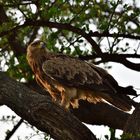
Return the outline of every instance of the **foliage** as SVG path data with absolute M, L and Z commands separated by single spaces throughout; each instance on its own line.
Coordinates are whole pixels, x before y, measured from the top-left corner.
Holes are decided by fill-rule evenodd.
M 138 41 L 140 38 L 139 33 L 140 35 L 140 18 L 139 20 L 140 13 L 140 9 L 135 2 L 130 0 L 129 3 L 122 0 L 114 0 L 110 1 L 102 0 L 101 1 L 97 0 L 69 0 L 71 1 L 65 0 L 32 0 L 25 1 L 15 0 L 1 0 L 0 3 L 0 53 L 0 66 L 1 70 L 6 71 L 8 75 L 9 75 L 19 81 L 29 82 L 33 80 L 33 76 L 31 70 L 28 65 L 26 59 L 26 46 L 36 38 L 40 38 L 46 42 L 49 49 L 55 52 L 59 52 L 64 53 L 78 57 L 83 58 L 81 59 L 89 60 L 97 64 L 104 63 L 111 61 L 121 63 L 132 69 L 134 68 L 126 64 L 123 60 L 129 58 L 140 58 L 139 51 L 139 47 L 140 45 Z M 101 53 L 87 40 L 86 35 L 92 35 L 88 37 L 95 40 L 97 47 L 101 49 L 102 53 Z M 61 23 L 55 28 L 51 27 L 51 23 Z M 129 39 L 133 39 L 136 45 L 132 47 Z M 75 26 L 76 31 L 70 30 L 69 25 Z M 140 70 L 137 67 L 133 70 Z M 36 24 L 40 20 L 40 25 Z M 61 24 L 64 24 L 63 28 L 62 29 Z M 114 131 L 110 130 L 113 134 Z M 82 31 L 85 34 L 81 34 Z M 47 21 L 50 22 L 48 25 Z M 76 29 L 80 29 L 81 33 L 80 31 Z

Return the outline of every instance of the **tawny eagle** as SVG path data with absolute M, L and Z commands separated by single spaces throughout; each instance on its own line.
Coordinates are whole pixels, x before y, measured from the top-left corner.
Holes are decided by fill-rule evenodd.
M 92 103 L 101 102 L 107 101 L 108 102 L 120 109 L 125 111 L 129 111 L 130 110 L 133 103 L 133 100 L 130 99 L 128 95 L 136 95 L 136 91 L 134 90 L 132 86 L 124 87 L 119 86 L 116 80 L 105 70 L 92 64 L 74 57 L 72 57 L 62 54 L 50 52 L 46 47 L 45 43 L 43 41 L 37 40 L 36 40 L 29 45 L 27 49 L 27 59 L 30 66 L 35 75 L 35 77 L 38 83 L 44 87 L 50 94 L 52 96 L 53 100 L 58 100 L 58 98 L 61 102 L 61 105 L 65 107 L 65 108 L 69 108 L 71 104 L 73 108 L 77 108 L 79 104 L 78 103 L 79 100 L 86 100 Z

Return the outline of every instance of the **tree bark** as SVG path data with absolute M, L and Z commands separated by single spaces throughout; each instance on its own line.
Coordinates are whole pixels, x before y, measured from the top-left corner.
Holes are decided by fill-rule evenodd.
M 17 114 L 27 121 L 32 125 L 36 126 L 39 130 L 46 132 L 50 134 L 52 138 L 59 140 L 88 140 L 96 140 L 96 139 L 92 132 L 83 124 L 73 115 L 70 112 L 66 111 L 58 105 L 52 102 L 51 99 L 44 95 L 38 94 L 37 92 L 29 90 L 29 89 L 22 84 L 18 82 L 16 82 L 12 79 L 8 78 L 5 74 L 1 73 L 0 74 L 0 99 L 1 104 L 4 104 L 11 108 Z
M 75 109 L 71 111 L 75 116 L 79 118 L 79 120 L 88 124 L 97 125 L 106 125 L 114 129 L 123 129 L 125 124 L 127 120 L 130 115 L 131 114 L 129 114 L 118 109 L 110 105 L 103 103 L 92 104 L 84 101 L 81 101 L 78 109 Z
M 40 130 L 50 134 L 54 139 L 61 140 L 66 139 L 75 140 L 93 140 L 97 139 L 95 137 L 87 127 L 81 123 L 81 121 L 86 123 L 96 125 L 94 124 L 103 125 L 107 125 L 113 128 L 118 129 L 123 129 L 124 126 L 127 120 L 130 115 L 127 113 L 121 111 L 107 104 L 103 103 L 96 104 L 96 105 L 88 103 L 84 101 L 80 102 L 80 107 L 77 109 L 70 109 L 71 113 L 70 112 L 65 110 L 61 107 L 52 101 L 51 99 L 45 91 L 41 91 L 39 87 L 37 91 L 36 85 L 35 84 L 33 89 L 29 85 L 29 88 L 23 84 L 16 81 L 10 78 L 5 74 L 1 72 L 0 73 L 0 104 L 4 104 L 8 106 L 10 108 L 17 114 L 27 121 L 32 125 L 37 127 Z M 71 114 L 73 113 L 74 115 Z
M 128 139 L 129 140 L 140 140 L 140 105 L 138 105 L 131 116 L 129 117 L 127 121 L 125 127 L 124 125 L 124 130 L 123 137 Z

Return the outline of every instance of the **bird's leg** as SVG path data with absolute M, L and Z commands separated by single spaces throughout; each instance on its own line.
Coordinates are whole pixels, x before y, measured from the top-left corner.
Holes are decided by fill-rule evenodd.
M 67 110 L 69 108 L 70 104 L 74 107 L 72 108 L 77 108 L 79 104 L 78 103 L 77 94 L 77 90 L 78 89 L 74 88 L 70 87 L 72 88 L 66 87 L 62 90 L 61 91 L 61 105 L 65 107 Z
M 78 99 L 72 99 L 71 102 L 70 102 L 73 108 L 78 108 L 79 107 L 79 103 Z
M 66 109 L 68 109 L 70 105 L 70 100 L 68 95 L 67 97 L 67 95 L 63 90 L 61 93 L 61 106 L 62 106 Z
M 49 92 L 52 98 L 52 101 L 55 102 L 59 103 L 60 101 L 60 94 L 58 92 L 50 91 Z
M 55 102 L 57 101 L 57 97 L 56 93 L 52 92 L 51 93 L 52 101 Z

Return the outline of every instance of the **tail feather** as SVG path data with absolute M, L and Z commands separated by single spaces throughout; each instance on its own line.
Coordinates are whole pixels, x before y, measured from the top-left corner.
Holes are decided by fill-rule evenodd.
M 138 103 L 137 103 L 131 99 L 128 95 L 130 95 L 137 96 L 136 92 L 133 88 L 132 86 L 130 86 L 123 88 L 124 87 L 120 87 L 118 91 L 117 89 L 117 93 L 112 94 L 104 93 L 103 92 L 102 96 L 105 100 L 113 105 L 118 108 L 124 111 L 130 111 L 132 108 L 132 106 L 136 107 Z
M 124 100 L 124 99 L 116 95 L 108 94 L 104 93 L 102 97 L 103 99 L 107 101 L 107 102 L 120 109 L 121 110 L 126 111 L 130 111 L 132 108 L 132 103 L 130 103 L 130 99 L 128 102 L 128 100 Z
M 132 108 L 132 103 L 131 105 L 130 101 L 125 100 L 120 98 L 121 97 L 113 96 L 108 98 L 107 96 L 106 98 L 104 97 L 105 100 L 110 103 L 114 106 L 124 111 L 130 111 Z

